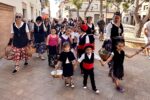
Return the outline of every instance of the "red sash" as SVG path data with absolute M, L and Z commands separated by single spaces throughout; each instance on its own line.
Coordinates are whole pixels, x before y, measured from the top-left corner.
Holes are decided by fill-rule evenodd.
M 91 63 L 91 64 L 83 62 L 83 68 L 86 68 L 84 69 L 89 70 L 93 68 L 94 67 L 94 63 Z

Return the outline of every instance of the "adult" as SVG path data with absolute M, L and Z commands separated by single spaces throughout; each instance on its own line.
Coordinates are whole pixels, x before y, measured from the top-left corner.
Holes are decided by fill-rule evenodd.
M 33 39 L 33 34 L 32 30 L 33 32 L 34 21 L 32 20 L 27 22 L 29 23 L 28 24 L 29 30 L 31 34 L 31 39 Z
M 53 27 L 56 29 L 57 33 L 60 32 L 61 28 L 61 24 L 60 26 L 59 21 L 58 19 L 54 19 L 53 22 L 52 28 Z
M 88 28 L 86 32 L 90 39 L 90 43 L 93 44 L 94 44 L 95 40 L 94 38 L 95 28 L 93 23 L 92 22 L 92 17 L 90 16 L 86 18 L 87 22 L 87 24 Z
M 101 42 L 104 38 L 104 31 L 105 25 L 104 16 L 100 17 L 102 18 L 97 22 L 98 28 L 99 26 L 99 31 L 100 37 L 99 38 Z
M 124 32 L 123 25 L 121 23 L 121 16 L 120 12 L 116 12 L 115 14 L 114 12 L 113 20 L 107 25 L 106 30 L 106 36 L 105 37 L 108 41 L 108 39 L 111 40 L 112 46 L 112 53 L 115 49 L 115 46 L 118 39 L 123 39 L 124 41 L 124 37 L 123 32 Z M 109 62 L 110 71 L 109 72 L 109 76 L 112 76 L 112 66 L 113 62 L 111 62 L 110 64 Z
M 24 22 L 22 20 L 22 14 L 18 13 L 15 16 L 15 21 L 12 25 L 11 32 L 11 36 L 10 40 L 8 44 L 8 46 L 12 46 L 12 51 L 14 52 L 13 61 L 15 61 L 15 70 L 14 68 L 13 73 L 17 73 L 15 72 L 19 71 L 20 67 L 19 66 L 19 62 L 24 59 L 25 59 L 25 61 L 24 65 L 28 65 L 28 61 L 26 60 L 28 60 L 27 47 L 30 42 L 31 42 L 30 37 L 29 28 L 28 30 L 28 25 Z
M 144 29 L 143 27 L 144 31 L 144 33 L 145 37 L 144 35 L 146 45 L 148 43 L 150 43 L 150 21 L 149 21 L 144 24 Z M 150 47 L 149 45 L 146 49 L 146 52 L 149 57 L 148 57 L 150 60 Z
M 51 24 L 49 18 L 46 18 L 44 23 L 47 30 L 46 33 L 46 37 L 50 34 L 51 28 Z
M 106 30 L 106 37 L 104 38 L 109 39 L 112 41 L 112 51 L 114 49 L 116 41 L 118 40 L 116 39 L 124 39 L 124 34 L 123 33 L 124 31 L 123 26 L 121 22 L 121 16 L 120 12 L 116 12 L 115 14 L 114 12 L 114 16 L 112 21 L 107 25 Z
M 34 36 L 34 41 L 36 49 L 36 51 L 38 54 L 39 55 L 36 57 L 42 58 L 40 59 L 45 60 L 45 57 L 43 55 L 45 51 L 46 47 L 45 41 L 46 39 L 46 28 L 43 22 L 43 20 L 41 16 L 38 16 L 36 19 L 36 23 L 34 24 L 34 28 L 33 32 Z

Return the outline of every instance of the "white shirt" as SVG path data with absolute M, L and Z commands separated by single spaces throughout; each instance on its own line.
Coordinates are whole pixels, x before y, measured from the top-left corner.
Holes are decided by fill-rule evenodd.
M 75 37 L 75 32 L 71 32 L 70 34 L 72 39 L 76 38 Z
M 58 32 L 59 37 L 60 36 L 60 32 L 61 33 L 63 36 L 64 32 L 61 32 L 62 31 Z
M 92 28 L 92 24 L 86 24 L 91 28 Z
M 40 25 L 43 24 L 44 32 L 48 31 L 47 30 L 46 25 L 45 27 L 44 23 L 37 24 L 36 22 L 37 27 L 38 26 L 42 26 Z M 33 30 L 34 32 L 34 27 L 36 26 L 33 26 Z M 34 25 L 35 25 L 35 24 L 34 23 Z M 38 29 L 39 29 L 39 28 L 38 27 Z
M 74 32 L 74 35 L 77 39 L 77 43 L 79 43 L 79 38 L 80 36 L 78 32 Z
M 22 27 L 24 24 L 24 22 L 21 22 L 21 25 L 18 27 L 16 24 L 15 22 L 15 25 L 18 29 Z M 11 24 L 11 33 L 14 34 L 13 24 L 12 26 Z M 29 32 L 29 28 L 27 24 L 26 25 L 26 32 L 28 33 Z
M 69 37 L 69 36 L 65 34 L 63 34 L 62 36 L 66 41 Z
M 111 30 L 113 25 L 111 24 L 113 24 L 118 27 L 113 21 L 109 23 L 106 27 L 106 33 L 104 35 L 105 39 L 110 39 L 111 35 Z M 119 33 L 121 33 L 121 29 L 119 28 L 118 32 L 119 30 Z
M 85 53 L 83 54 L 82 55 L 78 60 L 79 63 L 83 61 L 85 58 Z M 100 56 L 94 53 L 94 59 L 99 60 L 101 60 Z M 92 54 L 92 53 L 88 55 L 87 55 L 89 59 L 91 58 Z
M 144 30 L 146 28 L 148 32 L 148 37 L 150 37 L 150 21 L 146 22 L 144 25 Z

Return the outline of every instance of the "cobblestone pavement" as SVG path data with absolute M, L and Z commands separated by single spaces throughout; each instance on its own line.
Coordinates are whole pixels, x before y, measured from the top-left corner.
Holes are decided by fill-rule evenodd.
M 101 65 L 96 60 L 95 65 L 95 76 L 97 87 L 100 91 L 100 95 L 97 95 L 91 91 L 91 85 L 89 80 L 88 89 L 86 90 L 85 91 L 82 87 L 82 77 L 79 73 L 79 68 L 75 73 L 75 82 L 76 86 L 75 89 L 68 88 L 64 87 L 64 83 L 62 79 L 53 79 L 50 75 L 50 73 L 53 69 L 48 66 L 47 61 L 48 60 L 42 61 L 40 60 L 34 56 L 30 61 L 29 66 L 25 67 L 26 66 L 22 66 L 21 70 L 18 73 L 14 74 L 11 73 L 14 67 L 12 62 L 4 60 L 0 60 L 0 100 L 150 100 L 150 67 L 150 60 L 146 57 L 141 54 L 140 54 L 131 59 L 126 59 L 125 62 L 125 76 L 123 82 L 122 80 L 122 85 L 125 87 L 126 91 L 125 93 L 118 93 L 115 89 L 111 79 L 108 76 L 108 67 L 101 67 Z M 97 39 L 96 44 L 97 51 L 101 44 Z M 132 53 L 136 50 L 127 48 L 127 53 Z

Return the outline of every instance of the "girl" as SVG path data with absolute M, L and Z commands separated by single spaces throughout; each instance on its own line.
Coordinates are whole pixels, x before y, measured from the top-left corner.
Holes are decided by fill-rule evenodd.
M 75 58 L 74 54 L 70 51 L 70 43 L 66 42 L 63 44 L 63 51 L 60 55 L 59 60 L 56 66 L 55 65 L 56 69 L 60 68 L 57 66 L 59 66 L 61 61 L 62 65 L 63 71 L 63 76 L 65 80 L 65 84 L 67 87 L 70 86 L 73 88 L 75 87 L 74 84 L 73 79 L 73 75 L 75 67 L 74 66 L 75 62 Z
M 54 28 L 51 29 L 51 34 L 48 35 L 47 40 L 48 54 L 48 58 L 49 66 L 54 66 L 54 64 L 57 58 L 58 51 L 57 50 L 59 41 L 59 37 L 60 36 L 56 35 L 56 29 Z
M 72 29 L 68 27 L 66 30 L 65 35 L 64 33 L 61 37 L 61 46 L 66 42 L 70 43 L 70 46 L 72 42 L 72 38 L 70 33 L 73 32 L 70 30 Z
M 90 39 L 90 43 L 94 44 L 95 40 L 94 36 L 95 30 L 94 24 L 92 22 L 92 17 L 90 16 L 88 17 L 87 18 L 87 24 L 88 28 L 86 32 L 87 34 L 88 36 L 89 34 Z
M 34 25 L 34 32 L 33 30 L 34 36 L 34 41 L 36 49 L 37 54 L 38 52 L 38 58 L 39 56 L 42 60 L 46 60 L 45 59 L 43 55 L 44 51 L 45 53 L 46 47 L 45 41 L 46 39 L 46 28 L 43 22 L 43 21 L 42 17 L 38 16 L 36 19 L 36 23 Z
M 96 88 L 94 76 L 94 59 L 99 60 L 103 66 L 104 62 L 103 61 L 98 55 L 94 54 L 93 49 L 94 51 L 94 49 L 93 45 L 89 44 L 86 44 L 85 47 L 85 53 L 81 54 L 83 55 L 78 59 L 79 64 L 80 63 L 82 62 L 83 64 L 83 72 L 84 74 L 83 87 L 85 90 L 87 87 L 87 80 L 89 75 L 90 77 L 91 83 L 93 91 L 98 94 L 99 92 L 100 91 Z
M 73 41 L 72 39 L 73 43 L 72 44 L 72 50 L 75 55 L 76 59 L 77 57 L 77 45 L 79 41 L 79 36 L 80 36 L 78 32 L 77 33 L 78 28 L 76 27 L 72 27 L 72 33 L 71 33 Z
M 110 56 L 106 62 L 108 63 L 108 62 L 112 60 L 113 62 L 113 67 L 112 65 L 113 73 L 112 77 L 114 82 L 116 86 L 116 88 L 119 92 L 123 93 L 125 91 L 123 87 L 120 86 L 120 79 L 121 81 L 124 75 L 124 66 L 123 65 L 125 56 L 129 58 L 131 58 L 140 52 L 141 51 L 136 52 L 135 54 L 131 55 L 126 54 L 123 49 L 125 45 L 124 42 L 124 40 L 120 39 L 121 40 L 117 40 L 116 45 L 116 47 L 111 56 Z

